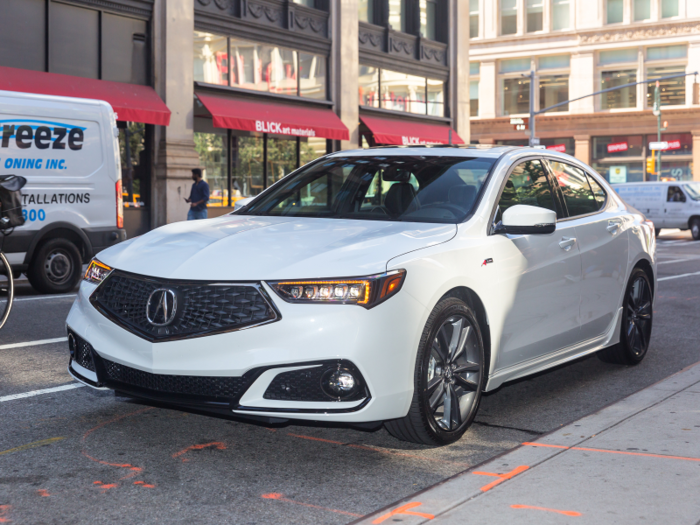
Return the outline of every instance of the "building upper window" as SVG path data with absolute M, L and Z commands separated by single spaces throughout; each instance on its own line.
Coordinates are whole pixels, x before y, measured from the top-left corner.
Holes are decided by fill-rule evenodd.
M 571 4 L 571 0 L 553 0 L 552 9 L 552 20 L 553 18 L 552 26 L 554 31 L 566 30 L 571 29 L 570 18 Z
M 570 55 L 556 55 L 558 56 L 541 57 L 538 61 L 539 81 L 539 109 L 545 109 L 560 103 L 566 102 L 569 98 L 569 77 Z M 560 112 L 569 110 L 568 104 L 564 104 L 550 110 L 552 112 Z
M 436 18 L 437 0 L 419 0 L 420 33 L 425 37 L 431 40 L 436 40 Z
M 501 0 L 501 34 L 506 35 L 517 34 L 517 0 Z
M 687 58 L 687 51 L 688 49 L 686 45 L 677 45 L 673 46 L 651 47 L 647 49 L 647 61 L 656 60 L 666 60 L 683 59 Z
M 469 27 L 470 33 L 470 38 L 475 38 L 479 37 L 479 0 L 470 0 L 469 7 L 470 5 L 470 13 L 469 11 L 470 19 L 470 23 Z
M 374 0 L 359 0 L 358 4 L 359 8 L 359 21 L 364 22 L 370 23 L 374 23 Z
M 679 0 L 661 0 L 661 18 L 668 18 L 675 17 L 679 16 Z
M 634 12 L 634 20 L 638 21 L 651 20 L 651 0 L 634 0 L 633 8 Z
M 388 0 L 388 14 L 389 12 L 388 20 L 389 24 L 393 29 L 398 31 L 407 32 L 407 13 L 406 4 L 407 0 Z
M 638 56 L 638 49 L 633 48 L 619 50 L 603 51 L 599 53 L 598 63 L 601 68 L 599 89 L 603 90 L 637 82 Z M 637 87 L 633 85 L 600 95 L 600 109 L 606 110 L 610 109 L 633 108 L 637 106 Z
M 293 3 L 295 3 L 306 6 L 307 7 L 315 8 L 316 7 L 315 2 L 315 0 L 293 0 Z
M 500 62 L 500 72 L 507 75 L 501 79 L 502 105 L 502 114 L 506 116 L 514 114 L 518 114 L 529 113 L 530 109 L 529 99 L 530 89 L 530 78 L 521 76 L 523 72 L 528 72 L 531 68 L 532 62 L 530 58 L 518 59 L 504 60 Z
M 607 0 L 607 10 L 606 14 L 607 18 L 607 24 L 623 23 L 624 0 Z
M 631 49 L 628 49 L 605 51 L 600 52 L 599 57 L 599 65 L 605 65 L 623 63 L 629 63 L 636 62 L 638 57 L 638 51 L 635 47 Z
M 366 107 L 380 108 L 402 112 L 434 116 L 445 116 L 445 86 L 443 81 L 394 71 L 376 68 L 372 66 L 360 65 L 358 82 L 359 94 L 359 105 Z
M 480 62 L 470 62 L 470 117 L 477 117 L 479 113 L 479 84 Z
M 687 45 L 677 45 L 675 46 L 651 47 L 646 50 L 646 59 L 647 63 L 646 72 L 648 80 L 675 75 L 685 75 L 687 63 Z M 677 105 L 684 105 L 686 94 L 686 76 L 681 76 L 659 81 L 660 100 L 661 106 Z M 646 107 L 653 107 L 656 87 L 655 83 L 647 83 Z
M 267 44 L 257 43 L 202 32 L 194 31 L 194 81 L 220 85 L 230 85 L 250 90 L 325 100 L 327 99 L 327 83 L 326 58 L 322 56 L 298 51 Z
M 535 32 L 543 30 L 543 22 L 544 0 L 527 0 L 527 32 Z

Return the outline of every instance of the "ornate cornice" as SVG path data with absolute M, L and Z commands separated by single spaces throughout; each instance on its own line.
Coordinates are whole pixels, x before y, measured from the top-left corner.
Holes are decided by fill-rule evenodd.
M 666 24 L 660 25 L 650 25 L 631 27 L 627 27 L 616 29 L 608 29 L 604 31 L 588 32 L 579 33 L 579 44 L 590 44 L 616 42 L 678 36 L 694 34 L 700 34 L 700 22 L 694 20 L 694 22 Z

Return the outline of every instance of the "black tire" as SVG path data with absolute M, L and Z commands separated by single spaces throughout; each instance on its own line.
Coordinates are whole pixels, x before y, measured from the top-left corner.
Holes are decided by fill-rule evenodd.
M 661 230 L 660 228 L 656 228 L 655 231 L 655 237 L 659 238 L 658 237 L 659 235 Z
M 12 272 L 9 264 L 4 254 L 0 252 L 0 328 L 2 328 L 9 317 L 13 302 L 14 292 L 14 285 Z
M 447 445 L 460 439 L 472 422 L 477 412 L 484 383 L 485 369 L 483 340 L 476 316 L 472 309 L 459 299 L 447 298 L 438 303 L 429 317 L 420 340 L 416 362 L 414 378 L 414 394 L 408 414 L 402 418 L 384 422 L 385 428 L 396 438 L 404 441 L 435 446 Z M 455 330 L 460 330 L 455 340 Z M 447 421 L 445 412 L 450 412 Z
M 696 218 L 692 218 L 689 224 L 689 227 L 691 231 L 692 236 L 695 241 L 700 240 L 700 218 L 694 217 Z
M 30 283 L 37 291 L 48 294 L 65 293 L 73 290 L 80 281 L 82 274 L 82 258 L 79 250 L 72 242 L 61 238 L 54 238 L 45 242 L 37 249 L 29 266 L 27 276 Z
M 615 364 L 634 365 L 639 364 L 644 358 L 648 350 L 652 330 L 653 312 L 653 298 L 651 286 L 648 276 L 643 270 L 636 268 L 632 273 L 625 291 L 623 302 L 623 308 L 620 338 L 620 343 L 600 351 L 596 354 L 603 362 Z

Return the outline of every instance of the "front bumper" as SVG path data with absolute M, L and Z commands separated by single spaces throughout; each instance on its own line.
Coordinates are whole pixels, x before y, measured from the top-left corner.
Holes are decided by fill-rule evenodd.
M 92 346 L 95 357 L 95 372 L 72 360 L 68 370 L 77 379 L 92 387 L 109 388 L 150 400 L 222 413 L 278 418 L 357 423 L 400 418 L 408 412 L 413 392 L 413 378 L 416 352 L 422 329 L 421 320 L 424 308 L 409 295 L 400 293 L 385 303 L 370 310 L 351 305 L 293 305 L 280 300 L 272 290 L 266 289 L 283 317 L 279 322 L 237 331 L 197 338 L 160 342 L 150 342 L 122 328 L 104 316 L 90 304 L 89 297 L 96 287 L 83 281 L 67 321 L 69 329 Z M 311 372 L 321 366 L 338 362 L 355 368 L 367 392 L 366 396 L 348 401 L 304 401 L 273 398 L 266 393 L 275 379 L 282 374 L 306 370 Z M 162 391 L 147 380 L 161 377 L 200 378 L 205 382 L 214 378 L 239 378 L 242 388 L 233 395 L 181 395 Z M 109 364 L 129 368 L 131 374 L 145 374 L 146 381 L 139 384 L 118 382 L 106 372 Z

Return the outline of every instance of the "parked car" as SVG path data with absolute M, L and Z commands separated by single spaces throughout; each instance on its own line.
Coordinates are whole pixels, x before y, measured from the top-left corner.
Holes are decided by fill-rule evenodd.
M 22 203 L 25 222 L 4 239 L 4 250 L 15 273 L 26 273 L 32 286 L 43 293 L 60 293 L 73 290 L 82 277 L 83 267 L 97 252 L 124 239 L 120 160 L 115 115 L 110 105 L 101 101 L 0 91 L 0 174 L 12 174 L 24 177 L 29 181 L 22 191 Z
M 678 228 L 682 230 L 690 229 L 694 240 L 700 240 L 700 182 L 642 182 L 612 185 L 616 192 L 628 203 L 646 215 L 646 217 L 654 223 L 657 235 L 661 228 Z
M 238 212 L 215 219 L 170 224 L 103 251 L 91 264 L 67 320 L 72 376 L 91 387 L 112 389 L 139 398 L 223 414 L 261 418 L 268 421 L 303 420 L 355 424 L 381 422 L 399 439 L 438 446 L 459 440 L 474 418 L 482 394 L 508 382 L 596 352 L 607 362 L 639 364 L 648 350 L 656 285 L 655 239 L 652 225 L 637 211 L 628 207 L 597 172 L 569 156 L 537 149 L 505 147 L 393 147 L 329 154 L 275 183 Z

